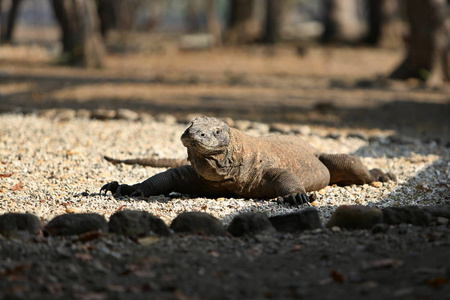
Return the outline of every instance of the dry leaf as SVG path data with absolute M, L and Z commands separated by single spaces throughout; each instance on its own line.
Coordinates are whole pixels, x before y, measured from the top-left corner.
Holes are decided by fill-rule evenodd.
M 82 234 L 80 234 L 77 240 L 78 241 L 84 242 L 89 241 L 96 239 L 97 239 L 103 236 L 103 232 L 100 230 L 94 230 L 92 231 L 86 232 Z
M 117 285 L 111 284 L 107 286 L 107 289 L 112 292 L 125 292 L 127 289 L 127 287 L 122 285 Z
M 23 186 L 22 182 L 17 183 L 11 190 L 14 191 L 19 191 L 23 190 Z
M 370 261 L 367 265 L 364 266 L 364 269 L 368 270 L 373 269 L 379 269 L 397 267 L 402 266 L 404 262 L 401 260 L 389 258 L 385 258 L 387 259 L 382 259 Z
M 93 260 L 93 256 L 89 253 L 81 252 L 77 252 L 79 253 L 75 253 L 74 256 L 79 259 L 83 261 L 89 261 Z
M 439 288 L 440 286 L 449 282 L 449 279 L 447 277 L 441 276 L 439 277 L 437 277 L 429 279 L 426 282 L 426 284 L 435 288 Z
M 70 150 L 66 150 L 65 153 L 66 156 L 70 156 L 74 155 L 79 154 L 82 152 L 78 149 L 68 149 Z
M 291 250 L 291 252 L 297 252 L 302 250 L 302 245 L 300 244 L 296 244 L 298 245 L 294 245 Z
M 346 279 L 345 275 L 337 270 L 333 270 L 331 274 L 330 275 L 333 280 L 337 282 L 339 282 L 341 283 L 346 281 Z
M 75 213 L 73 214 L 77 213 L 79 213 L 82 211 L 78 208 L 67 208 L 66 211 L 68 213 Z
M 140 238 L 138 239 L 138 243 L 145 246 L 148 246 L 156 244 L 159 240 L 159 237 L 155 236 L 147 236 L 149 237 Z
M 115 210 L 115 212 L 118 212 L 128 207 L 126 206 L 128 205 L 121 205 L 120 207 Z
M 378 181 L 373 181 L 375 182 L 370 183 L 371 186 L 376 188 L 380 188 L 383 187 L 383 183 Z
M 328 285 L 332 283 L 334 281 L 330 278 L 326 278 L 321 280 L 318 282 L 318 285 L 322 286 L 324 285 Z
M 2 173 L 4 174 L 0 174 L 0 178 L 5 178 L 13 176 L 12 175 L 12 173 Z
M 212 257 L 220 257 L 220 253 L 217 251 L 213 250 L 209 249 L 211 250 L 208 250 L 208 254 Z

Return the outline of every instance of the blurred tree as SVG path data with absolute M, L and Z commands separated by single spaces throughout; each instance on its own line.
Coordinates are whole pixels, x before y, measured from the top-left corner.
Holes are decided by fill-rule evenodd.
M 218 16 L 217 5 L 216 0 L 206 0 L 207 18 L 207 24 L 208 32 L 215 38 L 216 44 L 220 45 L 221 44 L 222 34 Z
M 268 44 L 273 44 L 278 43 L 281 39 L 281 33 L 283 17 L 284 17 L 285 0 L 266 0 L 266 13 L 265 26 L 262 41 Z
M 104 36 L 108 30 L 112 29 L 127 30 L 133 30 L 135 23 L 136 14 L 142 3 L 142 1 L 138 0 L 97 0 L 98 14 L 99 14 L 102 32 Z
M 116 26 L 116 17 L 114 5 L 115 0 L 98 0 L 97 3 L 97 8 L 100 22 L 100 26 L 102 37 L 106 38 L 107 33 Z
M 375 45 L 379 44 L 380 39 L 382 34 L 383 14 L 383 7 L 386 0 L 367 0 L 368 12 L 368 17 L 369 29 L 365 39 L 365 42 L 369 44 Z
M 225 42 L 231 44 L 238 44 L 251 42 L 255 40 L 256 38 L 255 32 L 253 27 L 254 24 L 253 15 L 255 4 L 254 0 L 230 0 L 229 18 L 227 26 L 227 30 L 225 36 Z
M 63 62 L 72 65 L 78 65 L 86 67 L 99 67 L 103 66 L 105 51 L 104 45 L 100 35 L 100 29 L 99 20 L 95 4 L 92 0 L 52 0 L 53 7 L 55 15 L 61 27 L 62 31 L 63 57 Z
M 342 42 L 355 42 L 359 37 L 361 30 L 357 14 L 358 3 L 354 0 L 324 0 L 324 7 L 325 16 L 324 21 L 324 31 L 321 38 L 323 43 Z
M 186 21 L 187 32 L 193 33 L 194 32 L 199 32 L 201 29 L 201 2 L 200 4 L 198 0 L 187 0 L 187 4 Z
M 0 39 L 2 43 L 11 43 L 14 30 L 18 14 L 20 4 L 21 4 L 22 0 L 11 0 L 11 4 L 6 20 L 5 25 L 2 19 L 2 27 L 1 25 Z M 0 15 L 2 12 L 2 1 L 0 0 Z
M 383 0 L 366 0 L 366 5 L 368 13 L 368 29 L 365 37 L 364 38 L 364 42 L 370 45 L 379 46 L 392 46 L 396 45 L 398 46 L 403 39 L 404 27 L 404 22 L 402 19 L 400 0 L 391 0 L 387 1 Z
M 406 56 L 402 62 L 393 72 L 390 77 L 396 79 L 405 79 L 413 77 L 422 79 L 430 86 L 439 86 L 445 81 L 450 81 L 450 3 L 446 0 L 408 0 L 406 3 L 406 12 L 410 30 L 406 45 L 407 51 Z
M 166 0 L 97 0 L 98 16 L 99 14 L 102 36 L 105 37 L 110 30 L 115 29 L 123 31 L 140 30 L 150 31 L 151 30 L 158 26 L 166 9 Z
M 187 3 L 186 20 L 186 24 L 187 32 L 191 33 L 206 32 L 210 34 L 214 38 L 214 42 L 217 46 L 221 44 L 221 30 L 218 17 L 217 4 L 217 0 L 189 0 Z

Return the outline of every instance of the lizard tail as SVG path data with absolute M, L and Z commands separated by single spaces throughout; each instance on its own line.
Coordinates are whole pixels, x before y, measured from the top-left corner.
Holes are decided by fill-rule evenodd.
M 110 162 L 115 165 L 123 163 L 130 165 L 137 165 L 154 167 L 159 168 L 175 168 L 191 164 L 185 159 L 170 159 L 166 158 L 160 159 L 147 158 L 127 159 L 122 160 L 113 158 L 104 155 L 104 159 Z

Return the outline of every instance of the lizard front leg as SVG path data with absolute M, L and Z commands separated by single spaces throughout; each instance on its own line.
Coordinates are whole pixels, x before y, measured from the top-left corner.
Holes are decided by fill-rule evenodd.
M 115 196 L 151 196 L 164 194 L 164 196 L 172 192 L 176 192 L 188 194 L 204 194 L 206 186 L 204 179 L 199 176 L 191 166 L 182 166 L 182 167 L 170 169 L 164 172 L 155 175 L 140 183 L 132 185 L 120 184 L 116 181 L 110 182 L 101 187 L 100 194 L 104 191 L 105 195 L 109 191 Z
M 272 198 L 278 197 L 277 198 L 278 203 L 282 204 L 286 203 L 293 206 L 298 206 L 302 204 L 306 204 L 310 205 L 311 200 L 306 193 L 303 184 L 298 176 L 285 169 L 277 168 L 271 168 L 264 173 L 261 183 L 259 187 L 260 191 L 263 195 L 263 197 Z

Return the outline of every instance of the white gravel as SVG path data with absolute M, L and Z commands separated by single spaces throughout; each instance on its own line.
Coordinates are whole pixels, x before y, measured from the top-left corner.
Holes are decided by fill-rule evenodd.
M 123 208 L 148 211 L 160 217 L 169 224 L 176 215 L 184 211 L 205 211 L 228 223 L 235 214 L 245 211 L 262 211 L 270 215 L 286 213 L 297 209 L 280 206 L 272 201 L 221 198 L 213 199 L 183 197 L 182 199 L 157 196 L 146 199 L 115 199 L 111 196 L 101 196 L 97 194 L 102 185 L 113 180 L 133 184 L 165 169 L 160 169 L 121 165 L 115 166 L 102 159 L 103 155 L 121 158 L 138 157 L 160 157 L 181 158 L 187 156 L 179 138 L 186 125 L 161 123 L 151 120 L 144 122 L 119 120 L 101 121 L 77 118 L 66 121 L 59 121 L 34 115 L 4 114 L 0 116 L 0 214 L 8 212 L 26 212 L 35 214 L 43 220 L 48 221 L 57 215 L 67 213 L 95 212 L 107 217 Z M 314 204 L 320 211 L 325 221 L 338 205 L 355 204 L 378 206 L 430 205 L 440 203 L 450 203 L 450 150 L 432 143 L 426 145 L 414 140 L 406 144 L 390 143 L 369 143 L 363 139 L 341 137 L 337 139 L 324 138 L 323 129 L 312 128 L 310 135 L 303 137 L 324 152 L 356 153 L 369 168 L 378 167 L 398 174 L 398 182 L 348 187 L 329 187 L 317 192 L 318 199 Z M 248 132 L 254 135 L 265 134 L 264 130 L 257 130 L 268 126 L 256 126 Z M 87 192 L 90 196 L 83 196 L 82 192 Z

